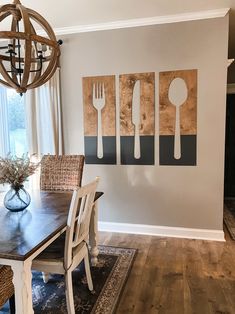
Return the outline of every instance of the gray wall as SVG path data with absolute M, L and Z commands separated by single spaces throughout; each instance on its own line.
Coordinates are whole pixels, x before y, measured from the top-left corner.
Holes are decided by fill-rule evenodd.
M 62 56 L 61 60 L 64 138 L 66 153 L 84 153 L 83 128 L 82 77 L 88 76 L 145 72 L 156 72 L 156 135 L 158 135 L 158 123 L 159 119 L 158 102 L 158 75 L 159 71 L 186 69 L 198 69 L 198 121 L 197 166 L 159 166 L 158 153 L 158 136 L 156 136 L 155 146 L 156 162 L 155 166 L 91 165 L 86 165 L 84 172 L 84 183 L 98 175 L 102 177 L 99 189 L 104 191 L 105 195 L 100 204 L 99 220 L 106 221 L 158 225 L 222 230 L 223 196 L 224 146 L 225 112 L 225 102 L 227 65 L 228 17 L 215 19 L 163 25 L 86 33 L 68 36 L 63 39 Z

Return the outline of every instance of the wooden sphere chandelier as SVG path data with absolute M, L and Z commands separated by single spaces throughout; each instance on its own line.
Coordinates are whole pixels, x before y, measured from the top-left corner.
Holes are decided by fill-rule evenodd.
M 60 49 L 59 45 L 62 44 L 62 41 L 57 41 L 54 33 L 51 27 L 45 19 L 39 14 L 33 10 L 24 7 L 19 0 L 14 0 L 12 4 L 8 4 L 0 6 L 0 25 L 9 25 L 10 30 L 0 30 L 0 83 L 8 87 L 14 88 L 19 94 L 25 93 L 28 89 L 32 89 L 40 86 L 47 82 L 52 76 L 56 70 L 60 54 Z M 42 29 L 46 35 L 41 36 L 37 34 L 37 29 Z

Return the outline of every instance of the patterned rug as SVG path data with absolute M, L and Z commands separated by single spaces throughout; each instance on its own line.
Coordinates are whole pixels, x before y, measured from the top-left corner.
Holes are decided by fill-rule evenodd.
M 100 252 L 97 265 L 91 269 L 95 293 L 93 295 L 88 289 L 83 262 L 73 273 L 73 283 L 75 307 L 76 314 L 85 314 L 89 313 L 96 314 L 110 314 L 114 312 L 131 268 L 136 251 L 135 249 L 131 249 L 103 246 L 99 247 Z M 65 294 L 65 289 L 64 276 L 52 274 L 48 284 L 44 284 L 42 280 L 41 273 L 33 272 L 33 301 L 35 314 L 67 314 Z M 8 302 L 0 311 L 0 313 L 8 313 Z
M 224 206 L 224 222 L 227 228 L 232 239 L 235 240 L 235 200 L 226 200 Z

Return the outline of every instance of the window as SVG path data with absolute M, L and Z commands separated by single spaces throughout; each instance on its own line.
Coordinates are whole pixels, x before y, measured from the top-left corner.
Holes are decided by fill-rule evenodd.
M 24 154 L 28 152 L 28 148 L 26 134 L 25 111 L 24 98 L 15 92 L 15 90 L 6 88 L 1 86 L 0 89 L 0 155 L 3 156 L 10 152 L 12 155 L 16 155 L 20 157 Z
M 4 157 L 8 153 L 21 157 L 23 153 L 36 154 L 40 156 L 44 154 L 62 154 L 62 137 L 61 114 L 59 70 L 58 69 L 51 80 L 39 88 L 29 91 L 21 97 L 15 90 L 7 88 L 0 84 L 0 156 Z
M 28 151 L 27 141 L 26 134 L 25 117 L 25 113 L 24 96 L 21 96 L 12 89 L 7 89 L 7 97 L 8 119 L 8 123 L 10 143 L 10 151 L 13 155 L 22 156 L 22 154 L 27 153 Z

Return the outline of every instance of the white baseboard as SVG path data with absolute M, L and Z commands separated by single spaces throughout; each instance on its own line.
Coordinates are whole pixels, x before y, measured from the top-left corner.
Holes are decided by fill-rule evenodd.
M 118 223 L 110 222 L 105 222 L 99 221 L 98 224 L 99 231 L 116 232 L 120 233 L 148 235 L 166 237 L 175 237 L 179 238 L 198 239 L 204 240 L 221 241 L 225 241 L 224 234 L 222 230 L 198 229 L 188 228 L 175 227 L 161 226 L 148 225 L 138 224 Z

